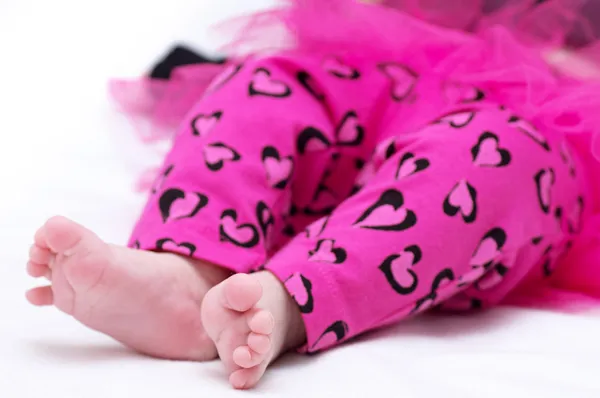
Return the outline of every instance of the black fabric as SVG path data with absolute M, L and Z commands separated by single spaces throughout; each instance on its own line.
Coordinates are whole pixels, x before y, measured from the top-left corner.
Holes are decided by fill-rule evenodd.
M 204 55 L 205 54 L 198 53 L 183 45 L 176 45 L 159 61 L 154 65 L 149 74 L 151 78 L 155 79 L 166 80 L 170 79 L 173 70 L 178 67 L 187 65 L 211 63 L 214 64 L 223 64 L 227 60 L 224 58 L 211 58 Z

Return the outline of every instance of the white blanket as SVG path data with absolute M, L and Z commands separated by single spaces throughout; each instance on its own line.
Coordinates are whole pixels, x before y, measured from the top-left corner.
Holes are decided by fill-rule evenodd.
M 589 315 L 574 316 L 512 309 L 501 309 L 477 316 L 449 317 L 424 317 L 375 334 L 316 357 L 289 356 L 272 368 L 256 392 L 244 393 L 231 390 L 218 362 L 202 364 L 161 361 L 134 355 L 108 338 L 85 328 L 54 308 L 35 309 L 27 304 L 22 293 L 34 283 L 24 274 L 27 252 L 34 231 L 46 218 L 56 213 L 71 217 L 98 232 L 101 237 L 113 243 L 124 243 L 144 201 L 144 195 L 135 195 L 131 189 L 139 172 L 159 159 L 157 154 L 137 143 L 125 121 L 113 111 L 105 90 L 106 81 L 112 76 L 137 75 L 176 40 L 184 39 L 198 48 L 210 50 L 218 44 L 207 31 L 207 26 L 238 12 L 267 6 L 271 1 L 247 0 L 174 0 L 153 2 L 138 0 L 0 0 L 0 12 L 0 164 L 0 397 L 88 398 L 221 397 L 261 394 L 280 397 L 347 397 L 390 396 L 406 398 L 439 397 L 508 397 L 581 398 L 600 396 L 600 319 Z

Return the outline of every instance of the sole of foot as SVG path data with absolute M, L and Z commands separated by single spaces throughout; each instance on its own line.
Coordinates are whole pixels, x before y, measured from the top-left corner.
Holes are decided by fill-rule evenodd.
M 158 253 L 131 249 L 107 244 L 91 231 L 72 221 L 62 217 L 54 217 L 47 221 L 35 234 L 34 244 L 31 248 L 27 270 L 30 276 L 38 278 L 43 277 L 50 281 L 49 285 L 29 290 L 26 295 L 30 303 L 37 306 L 54 306 L 89 327 L 110 336 L 128 347 L 145 354 L 162 358 L 188 360 L 211 360 L 217 357 L 216 347 L 205 331 L 201 321 L 200 310 L 205 294 L 214 286 L 228 277 L 230 273 L 222 268 L 170 253 Z

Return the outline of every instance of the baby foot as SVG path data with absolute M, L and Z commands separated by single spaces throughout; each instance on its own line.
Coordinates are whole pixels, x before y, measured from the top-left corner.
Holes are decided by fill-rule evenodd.
M 262 377 L 268 365 L 282 353 L 303 343 L 305 336 L 304 328 L 299 309 L 277 278 L 267 270 L 253 274 L 236 274 L 211 289 L 207 294 L 202 306 L 202 320 L 208 334 L 215 344 L 221 359 L 230 373 L 229 379 L 234 388 L 245 389 L 254 387 Z
M 205 332 L 201 322 L 200 307 L 206 291 L 230 275 L 223 269 L 173 254 L 148 252 L 109 245 L 87 229 L 65 218 L 55 216 L 37 231 L 27 267 L 29 274 L 34 277 L 47 277 L 52 285 L 32 289 L 27 292 L 27 298 L 33 304 L 39 306 L 52 305 L 75 318 L 85 325 L 107 335 L 136 350 L 149 355 L 172 359 L 207 360 L 216 358 L 216 348 Z

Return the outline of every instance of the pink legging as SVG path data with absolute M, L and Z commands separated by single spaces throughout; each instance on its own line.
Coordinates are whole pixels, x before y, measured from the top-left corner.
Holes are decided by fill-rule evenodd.
M 405 65 L 383 62 L 360 66 L 359 70 L 334 58 L 321 59 L 287 56 L 256 59 L 232 67 L 218 78 L 183 123 L 129 244 L 142 250 L 171 251 L 217 264 L 236 272 L 252 272 L 265 269 L 277 275 L 297 302 L 306 326 L 308 352 L 318 351 L 367 331 L 436 307 L 461 311 L 496 304 L 523 281 L 546 277 L 579 229 L 586 199 L 578 165 L 562 135 L 545 134 L 477 89 L 441 81 L 434 76 L 419 76 Z

